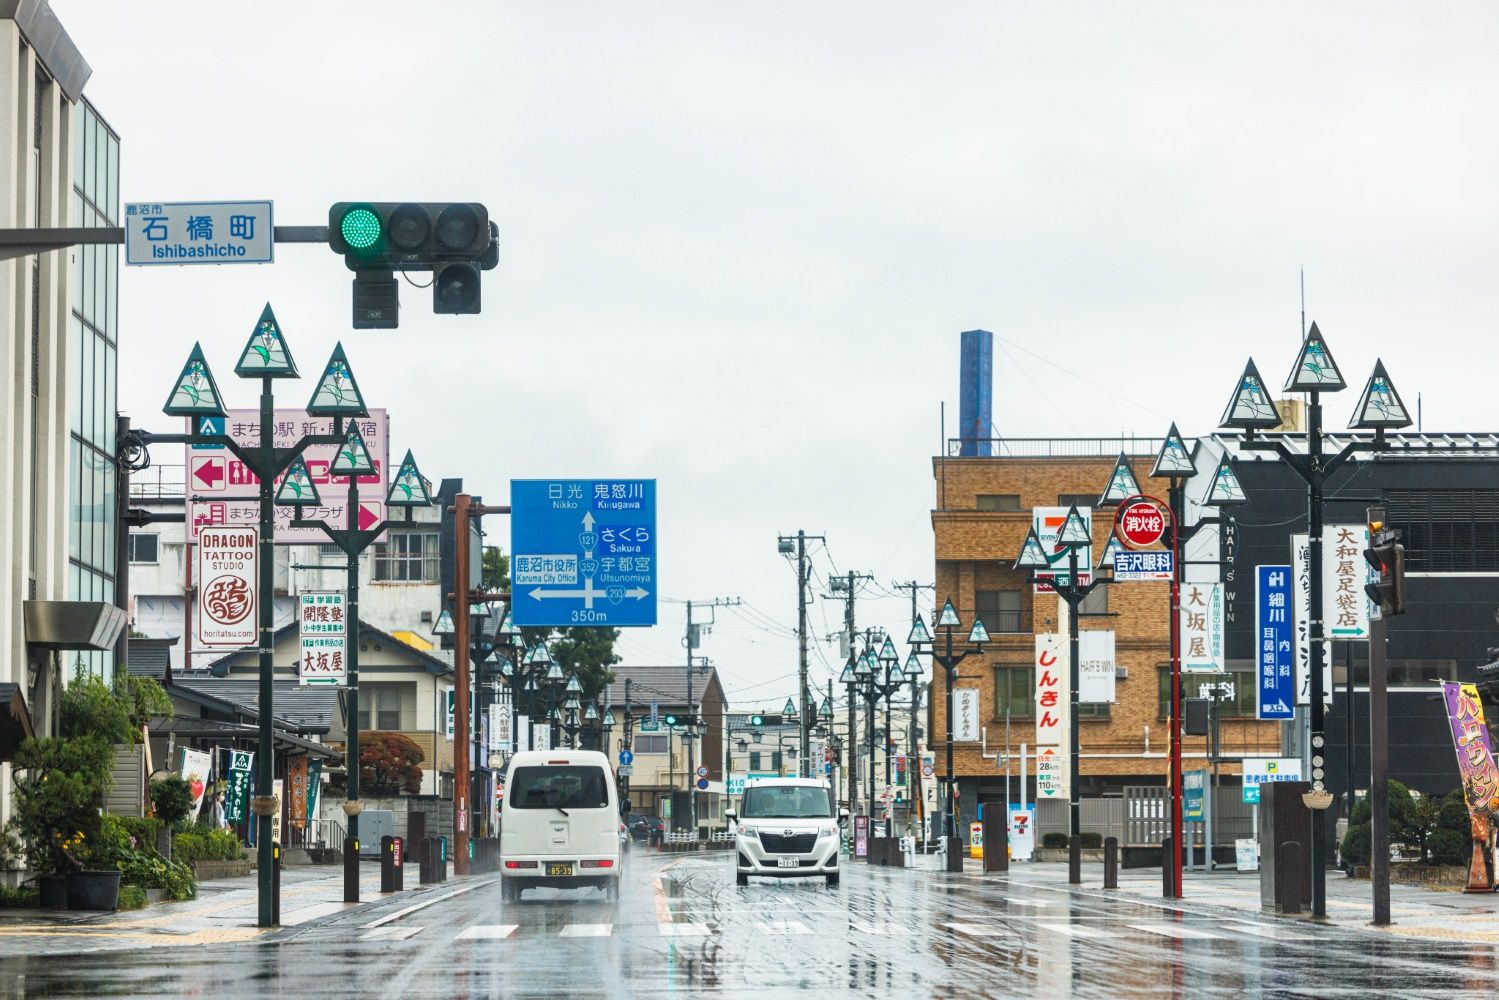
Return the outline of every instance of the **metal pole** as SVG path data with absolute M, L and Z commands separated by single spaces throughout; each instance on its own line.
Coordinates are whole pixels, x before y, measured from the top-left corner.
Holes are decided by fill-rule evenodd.
M 1391 923 L 1390 900 L 1390 882 L 1388 784 L 1388 732 L 1386 619 L 1371 616 L 1369 654 L 1369 703 L 1370 737 L 1371 874 L 1373 922 L 1375 926 L 1385 926 Z M 1367 513 L 1369 523 L 1385 521 L 1383 507 L 1370 507 Z
M 884 748 L 885 792 L 886 796 L 893 796 L 892 759 L 893 755 L 891 750 L 894 745 L 892 723 L 892 712 L 891 699 L 894 693 L 892 689 L 884 691 L 885 703 L 885 729 Z M 893 797 L 891 802 L 886 805 L 886 837 L 893 836 Z
M 807 594 L 806 535 L 802 529 L 797 533 L 798 571 L 799 692 L 800 696 L 799 750 L 801 757 L 800 775 L 811 776 L 809 760 L 811 718 L 808 673 Z
M 1309 603 L 1310 683 L 1310 725 L 1311 783 L 1313 792 L 1322 792 L 1325 762 L 1324 648 L 1322 548 L 1323 520 L 1323 480 L 1321 406 L 1318 392 L 1312 391 L 1308 411 L 1308 461 Z M 1312 916 L 1326 917 L 1325 879 L 1327 810 L 1315 808 L 1312 812 L 1312 842 L 1310 851 L 1312 871 Z
M 1065 593 L 1058 587 L 1059 603 L 1065 602 L 1068 614 L 1069 663 L 1069 837 L 1080 836 L 1080 735 L 1079 712 L 1080 660 L 1079 612 L 1080 603 L 1078 553 L 1078 546 L 1068 546 L 1069 585 Z
M 1182 781 L 1182 717 L 1180 635 L 1180 586 L 1182 575 L 1182 535 L 1184 511 L 1184 487 L 1173 477 L 1168 492 L 1168 500 L 1172 516 L 1173 565 L 1170 592 L 1171 699 L 1169 742 L 1170 754 L 1171 818 L 1171 885 L 1173 898 L 1181 898 L 1183 894 L 1182 855 L 1183 830 Z
M 257 797 L 267 803 L 273 793 L 274 609 L 274 520 L 272 482 L 274 477 L 274 405 L 271 378 L 263 378 L 260 402 L 260 440 L 258 454 L 260 551 L 258 589 L 259 669 Z M 276 920 L 276 888 L 273 882 L 275 858 L 272 836 L 272 817 L 267 808 L 257 812 L 257 839 L 258 927 L 274 927 Z
M 947 838 L 957 838 L 957 825 L 954 813 L 955 803 L 954 747 L 953 736 L 953 685 L 956 673 L 952 647 L 952 631 L 950 627 L 945 630 L 945 658 L 943 662 L 945 676 L 946 732 L 946 820 L 944 824 Z
M 1350 818 L 1355 798 L 1356 779 L 1355 770 L 1355 747 L 1356 743 L 1353 689 L 1353 643 L 1349 641 L 1344 643 L 1345 661 L 1345 734 L 1347 780 L 1344 816 Z
M 359 510 L 358 475 L 350 474 L 347 487 L 345 540 L 347 583 L 346 612 L 346 645 L 348 722 L 346 748 L 347 804 L 348 837 L 357 841 L 359 836 L 359 773 L 360 767 L 359 724 L 359 680 L 360 616 L 359 605 L 360 597 L 358 555 Z M 354 865 L 345 868 L 344 902 L 358 902 L 360 889 L 358 867 Z
M 850 815 L 858 815 L 857 792 L 857 756 L 855 686 L 852 682 L 848 686 L 849 697 L 848 708 L 848 735 L 846 751 L 847 759 L 846 765 Z M 854 586 L 856 574 L 852 570 L 846 575 L 848 584 L 845 615 L 845 628 L 849 649 L 849 664 L 853 662 L 856 637 L 855 628 L 855 595 Z
M 460 492 L 454 499 L 455 534 L 453 606 L 455 683 L 454 696 L 454 780 L 454 874 L 469 875 L 468 848 L 469 834 L 468 821 L 470 786 L 469 740 L 470 647 L 469 592 L 470 554 L 469 548 L 470 518 L 470 494 Z
M 689 801 L 689 831 L 697 831 L 696 810 L 696 774 L 695 751 L 691 722 L 693 695 L 693 671 L 692 667 L 693 633 L 692 618 L 693 602 L 687 601 L 687 634 L 686 638 L 687 654 L 687 710 L 689 723 L 686 729 L 687 755 L 688 759 L 687 778 Z

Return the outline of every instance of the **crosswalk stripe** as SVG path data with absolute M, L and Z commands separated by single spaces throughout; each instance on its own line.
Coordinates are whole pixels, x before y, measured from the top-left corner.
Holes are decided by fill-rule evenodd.
M 772 935 L 809 935 L 813 933 L 806 925 L 799 921 L 769 921 L 757 923 L 761 934 Z
M 583 923 L 578 924 L 571 924 L 565 927 L 560 931 L 559 936 L 564 937 L 609 937 L 612 933 L 613 924 L 608 923 Z
M 406 940 L 425 929 L 419 926 L 387 926 L 368 931 L 360 936 L 360 940 Z
M 882 936 L 891 936 L 908 933 L 901 925 L 890 922 L 850 920 L 850 928 L 860 933 Z
M 1234 922 L 1224 925 L 1224 929 L 1237 933 L 1246 933 L 1269 939 L 1281 941 L 1304 941 L 1317 939 L 1315 935 L 1307 934 L 1292 928 L 1285 928 L 1245 922 Z
M 1007 928 L 967 923 L 956 923 L 950 922 L 945 925 L 958 932 L 972 936 L 1003 936 L 1011 933 Z
M 1057 932 L 1069 937 L 1088 938 L 1106 938 L 1116 936 L 1105 929 L 1070 923 L 1053 923 L 1039 922 L 1035 925 L 1041 929 Z
M 330 915 L 344 909 L 345 904 L 341 902 L 328 902 L 301 907 L 290 911 L 282 916 L 279 924 L 284 927 L 296 926 L 307 921 Z
M 489 940 L 509 938 L 519 927 L 515 924 L 508 924 L 504 925 L 473 925 L 457 935 L 457 940 Z
M 661 923 L 657 925 L 659 935 L 663 937 L 693 937 L 708 936 L 711 932 L 705 924 L 688 922 L 674 923 Z
M 1221 939 L 1224 935 L 1191 928 L 1175 924 L 1129 924 L 1132 928 L 1160 935 L 1180 939 Z
M 1029 906 L 1052 906 L 1056 905 L 1061 901 L 1048 898 L 1034 898 L 1024 897 L 1004 896 L 1003 898 L 1012 903 Z

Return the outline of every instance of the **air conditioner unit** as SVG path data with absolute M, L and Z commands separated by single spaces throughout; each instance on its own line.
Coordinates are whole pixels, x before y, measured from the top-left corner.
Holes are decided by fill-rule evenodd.
M 1127 679 L 1129 671 L 1127 666 L 1116 666 L 1115 675 L 1117 680 Z
M 431 623 L 433 620 L 433 613 L 429 610 L 420 612 L 419 621 L 423 623 Z

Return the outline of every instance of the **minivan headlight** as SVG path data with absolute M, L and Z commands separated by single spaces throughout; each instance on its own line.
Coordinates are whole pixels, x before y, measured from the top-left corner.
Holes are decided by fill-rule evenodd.
M 819 837 L 835 836 L 838 832 L 837 827 L 832 824 L 826 824 L 819 827 L 818 831 Z
M 758 839 L 758 831 L 754 827 L 741 824 L 737 827 L 739 835 L 748 837 Z

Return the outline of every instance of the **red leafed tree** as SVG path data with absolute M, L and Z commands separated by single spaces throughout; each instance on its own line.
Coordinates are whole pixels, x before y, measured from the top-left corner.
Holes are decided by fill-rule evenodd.
M 419 765 L 424 759 L 424 753 L 413 740 L 403 734 L 391 732 L 365 732 L 360 734 L 360 780 L 363 792 L 374 795 L 394 795 L 402 792 L 413 794 L 420 792 L 423 771 Z

